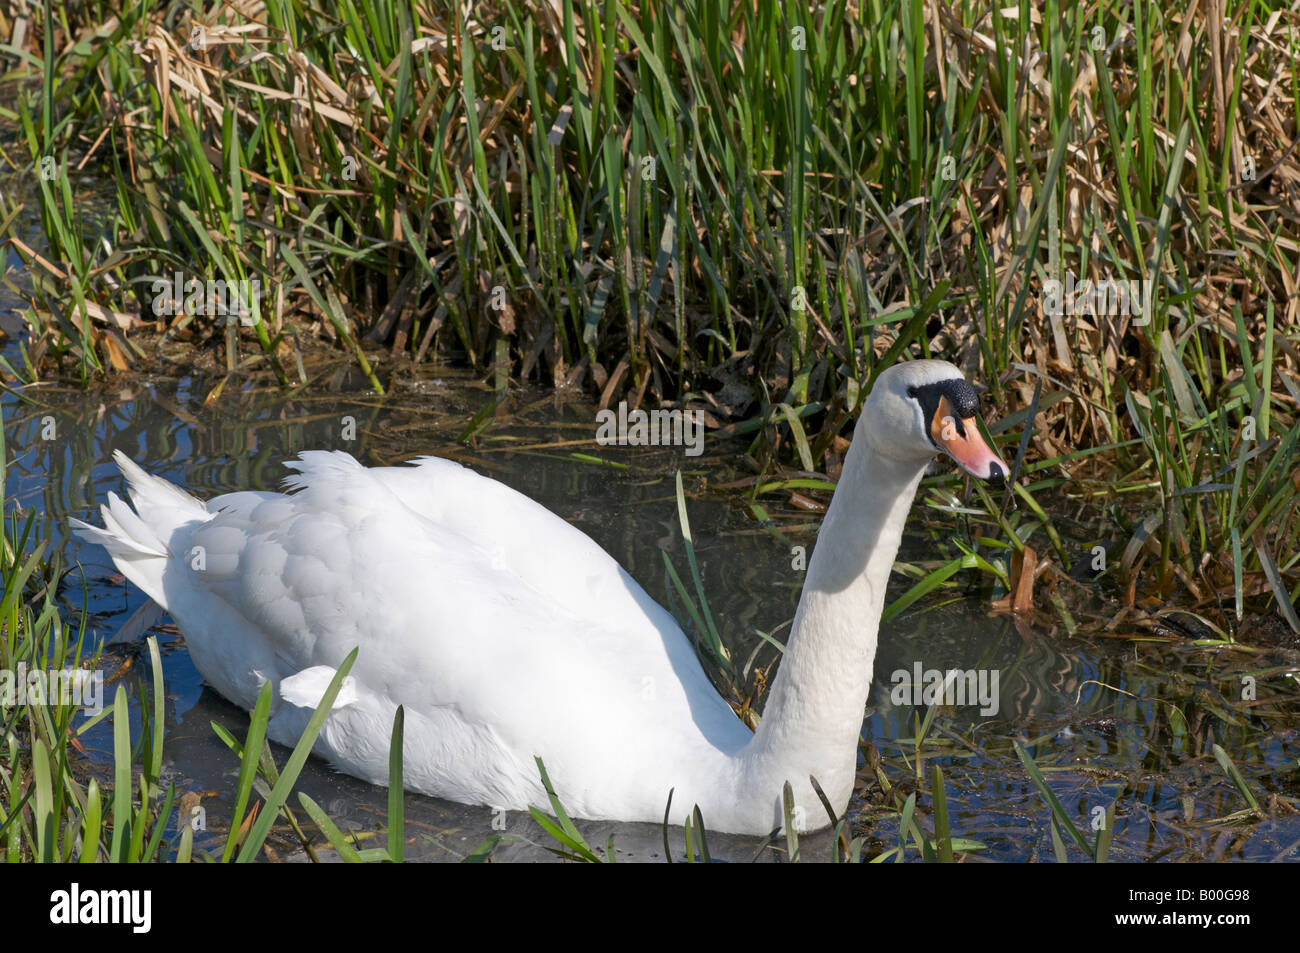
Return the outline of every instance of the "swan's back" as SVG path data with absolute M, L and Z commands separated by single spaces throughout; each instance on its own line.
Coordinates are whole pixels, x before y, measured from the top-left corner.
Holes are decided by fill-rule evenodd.
M 79 525 L 81 535 L 106 545 L 123 572 L 169 610 L 182 630 L 200 673 L 229 700 L 250 708 L 264 679 L 277 685 L 273 738 L 292 743 L 332 672 L 354 647 L 360 647 L 345 705 L 332 713 L 317 749 L 350 773 L 385 784 L 388 734 L 396 705 L 406 706 L 408 787 L 457 800 L 516 808 L 545 803 L 532 757 L 542 755 L 562 797 L 586 816 L 634 816 L 650 798 L 661 808 L 669 786 L 691 787 L 691 773 L 742 747 L 750 735 L 716 693 L 672 617 L 590 538 L 530 499 L 451 461 L 426 457 L 412 467 L 366 469 L 344 452 L 302 453 L 286 483 L 293 494 L 242 492 L 219 497 L 205 505 L 121 458 L 137 513 L 115 498 L 104 509 L 106 530 Z

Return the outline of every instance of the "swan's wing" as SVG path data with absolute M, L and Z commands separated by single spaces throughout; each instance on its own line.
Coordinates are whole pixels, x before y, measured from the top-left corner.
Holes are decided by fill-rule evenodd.
M 570 751 L 614 750 L 633 733 L 664 739 L 735 734 L 739 723 L 708 682 L 680 628 L 586 536 L 544 510 L 517 506 L 505 517 L 524 530 L 517 541 L 527 546 L 541 533 L 551 561 L 590 581 L 602 604 L 625 607 L 599 620 L 572 611 L 577 585 L 524 556 L 486 552 L 470 539 L 410 508 L 387 484 L 391 471 L 366 469 L 344 454 L 303 454 L 293 496 L 232 494 L 211 518 L 181 526 L 170 542 L 175 557 L 163 579 L 167 606 L 182 627 L 200 670 L 228 698 L 250 706 L 262 679 L 282 680 L 317 665 L 337 666 L 356 645 L 363 648 L 353 672 L 360 691 L 429 710 L 450 705 L 467 723 L 500 726 L 525 753 L 567 738 Z M 476 488 L 488 498 L 484 514 L 505 536 L 498 508 L 518 504 L 512 491 L 491 496 L 500 484 L 480 478 Z M 666 620 L 660 625 L 642 609 L 637 594 Z M 547 587 L 550 578 L 569 595 L 556 599 Z M 639 720 L 661 722 L 648 732 Z
M 369 473 L 410 508 L 432 522 L 456 534 L 488 554 L 494 565 L 511 573 L 576 616 L 602 626 L 615 619 L 620 626 L 646 624 L 660 631 L 680 631 L 674 619 L 607 553 L 587 535 L 529 497 L 444 457 L 423 457 L 410 466 L 371 469 Z M 303 478 L 314 477 L 323 460 L 311 454 L 303 454 Z
M 737 728 L 734 714 L 720 698 L 701 667 L 696 652 L 672 615 L 650 596 L 622 566 L 586 534 L 524 494 L 451 460 L 437 457 L 421 457 L 410 466 L 371 469 L 366 471 L 421 516 L 465 539 L 489 555 L 492 567 L 515 577 L 594 631 L 617 633 L 611 650 L 619 654 L 628 640 L 642 640 L 664 652 L 675 676 L 695 700 L 696 715 L 721 737 Z M 312 454 L 303 454 L 303 473 L 327 461 Z

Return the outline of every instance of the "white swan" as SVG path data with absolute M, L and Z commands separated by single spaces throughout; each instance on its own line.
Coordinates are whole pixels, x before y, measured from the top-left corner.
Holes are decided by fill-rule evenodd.
M 119 570 L 173 616 L 184 635 L 196 667 L 211 686 L 232 702 L 250 709 L 265 679 L 276 685 L 269 736 L 293 745 L 339 664 L 355 646 L 360 653 L 315 748 L 345 773 L 386 785 L 391 726 L 397 704 L 405 705 L 405 779 L 408 789 L 460 802 L 514 809 L 549 806 L 533 757 L 541 756 L 562 803 L 577 817 L 660 822 L 670 790 L 677 823 L 698 803 L 709 830 L 763 835 L 782 825 L 781 792 L 787 779 L 809 830 L 828 822 L 808 779 L 813 775 L 841 814 L 849 802 L 886 585 L 918 482 L 937 450 L 946 451 L 975 477 L 998 480 L 1008 471 L 976 429 L 976 393 L 950 363 L 912 360 L 882 372 L 865 406 L 813 554 L 788 643 L 757 732 L 751 734 L 712 687 L 679 625 L 617 563 L 582 532 L 508 487 L 448 460 L 424 457 L 413 466 L 366 469 L 345 452 L 305 451 L 291 466 L 290 493 L 236 492 L 203 503 L 116 453 L 136 511 L 110 492 L 102 529 L 72 520 L 82 538 L 105 546 Z

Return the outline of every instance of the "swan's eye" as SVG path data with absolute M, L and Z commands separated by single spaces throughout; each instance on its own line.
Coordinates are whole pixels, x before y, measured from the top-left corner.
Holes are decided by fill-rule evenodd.
M 978 412 L 978 395 L 968 382 L 961 378 L 953 378 L 930 384 L 909 386 L 907 393 L 921 405 L 927 421 L 932 419 L 940 398 L 946 399 L 951 409 L 959 419 L 965 419 L 975 416 Z

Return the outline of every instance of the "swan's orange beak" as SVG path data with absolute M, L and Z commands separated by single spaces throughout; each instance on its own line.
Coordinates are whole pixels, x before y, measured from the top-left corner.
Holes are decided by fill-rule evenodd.
M 977 420 L 974 416 L 959 418 L 945 395 L 940 398 L 930 424 L 932 438 L 935 444 L 946 452 L 968 473 L 978 478 L 996 483 L 1005 482 L 1010 469 L 987 444 L 980 433 Z

